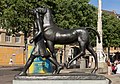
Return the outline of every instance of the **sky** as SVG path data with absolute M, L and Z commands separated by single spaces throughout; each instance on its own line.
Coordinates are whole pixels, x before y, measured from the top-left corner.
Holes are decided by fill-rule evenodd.
M 113 11 L 113 9 L 116 13 L 120 14 L 120 0 L 102 0 L 102 9 L 105 10 Z M 98 7 L 98 0 L 91 0 L 90 3 L 91 4 L 95 5 L 94 6 Z

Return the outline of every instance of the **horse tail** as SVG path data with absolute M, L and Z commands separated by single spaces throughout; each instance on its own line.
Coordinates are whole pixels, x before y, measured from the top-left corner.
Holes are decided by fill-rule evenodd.
M 85 27 L 86 30 L 90 30 L 94 31 L 98 38 L 98 42 L 101 43 L 100 36 L 100 34 L 98 33 L 99 32 L 94 29 L 90 27 Z

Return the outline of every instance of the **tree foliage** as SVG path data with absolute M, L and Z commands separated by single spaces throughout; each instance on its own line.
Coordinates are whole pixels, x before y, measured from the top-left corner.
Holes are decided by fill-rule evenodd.
M 12 31 L 12 33 L 20 31 L 24 31 L 23 32 L 27 31 L 29 32 L 32 25 L 32 22 L 33 18 L 28 12 L 28 10 L 32 9 L 39 6 L 43 6 L 51 8 L 53 10 L 53 14 L 55 22 L 56 23 L 61 27 L 64 28 L 74 28 L 82 26 L 92 26 L 94 22 L 95 7 L 89 4 L 88 5 L 89 0 L 2 0 L 0 1 L 1 5 L 0 7 L 1 11 L 1 26 L 9 31 L 13 30 Z
M 103 45 L 106 47 L 117 46 L 115 47 L 120 46 L 120 33 L 119 35 L 120 29 L 120 19 L 117 18 L 115 14 L 111 14 L 104 12 L 103 15 L 103 22 L 102 20 L 103 24 Z
M 94 22 L 96 14 L 96 13 L 95 9 L 96 11 L 95 7 L 87 3 L 89 3 L 89 0 L 68 0 L 70 1 L 66 0 L 56 0 L 56 3 L 54 11 L 55 11 L 55 15 L 54 13 L 55 18 L 55 22 L 57 22 L 57 24 L 63 28 L 68 28 L 66 29 L 73 28 L 91 26 L 95 25 L 94 23 L 95 21 Z
M 86 27 L 95 26 L 96 28 L 97 24 L 97 9 L 92 5 L 88 4 L 90 0 L 0 0 L 0 26 L 5 29 L 9 32 L 15 33 L 20 31 L 24 32 L 25 36 L 27 36 L 31 30 L 31 29 L 33 25 L 33 21 L 34 19 L 33 15 L 29 14 L 28 10 L 30 10 L 37 7 L 42 6 L 51 8 L 53 14 L 54 20 L 55 23 L 62 28 L 70 29 L 71 28 Z M 103 12 L 103 19 L 102 17 L 103 23 L 103 44 L 105 47 L 108 46 L 119 46 L 120 44 L 120 33 L 119 35 L 120 29 L 120 20 L 118 19 L 114 16 Z M 94 42 L 95 44 L 95 40 L 93 40 Z

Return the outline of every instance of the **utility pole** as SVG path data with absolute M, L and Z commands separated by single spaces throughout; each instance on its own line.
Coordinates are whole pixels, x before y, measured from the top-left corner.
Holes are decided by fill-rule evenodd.
M 102 1 L 100 0 L 98 0 L 98 21 L 97 25 L 98 23 L 97 30 L 98 31 L 100 35 L 101 43 L 98 43 L 98 37 L 97 40 L 97 50 L 96 51 L 98 59 L 99 67 L 103 67 L 103 61 L 105 64 L 105 57 L 103 55 L 103 49 L 102 36 L 102 9 L 101 11 L 102 5 Z

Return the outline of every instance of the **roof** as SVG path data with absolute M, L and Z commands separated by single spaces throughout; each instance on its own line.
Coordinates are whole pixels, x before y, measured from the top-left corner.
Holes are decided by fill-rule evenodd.
M 106 12 L 112 15 L 117 16 L 117 18 L 120 18 L 120 14 L 117 14 L 115 10 L 111 11 L 105 10 L 101 10 L 104 12 Z

